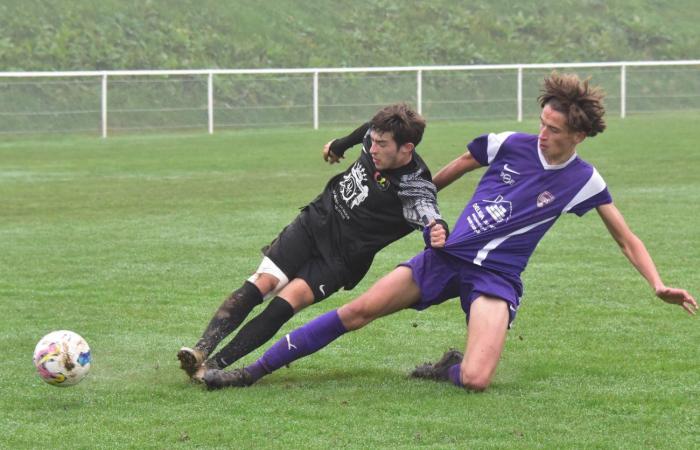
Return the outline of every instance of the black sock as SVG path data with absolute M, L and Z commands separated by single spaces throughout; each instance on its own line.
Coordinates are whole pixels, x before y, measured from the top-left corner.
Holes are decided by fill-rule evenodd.
M 195 347 L 203 351 L 208 355 L 220 342 L 240 325 L 254 307 L 262 303 L 262 295 L 256 285 L 246 280 L 243 285 L 229 296 L 220 306 L 208 325 Z
M 226 367 L 259 347 L 272 338 L 275 334 L 294 314 L 293 307 L 285 300 L 280 297 L 275 297 L 269 304 L 266 309 L 257 316 L 248 322 L 226 346 L 213 357 L 214 361 L 222 368 Z

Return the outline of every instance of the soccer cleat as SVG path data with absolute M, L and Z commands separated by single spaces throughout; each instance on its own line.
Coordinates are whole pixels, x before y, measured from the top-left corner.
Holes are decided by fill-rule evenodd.
M 208 390 L 221 389 L 227 387 L 246 387 L 252 385 L 254 382 L 249 372 L 242 368 L 230 371 L 226 371 L 219 369 L 210 369 L 206 371 L 203 377 L 203 380 Z
M 439 381 L 447 381 L 449 378 L 449 369 L 456 364 L 460 364 L 463 358 L 463 354 L 457 350 L 451 349 L 444 353 L 441 359 L 434 364 L 428 363 L 418 366 L 410 373 L 411 377 L 416 378 L 429 379 Z
M 203 366 L 206 356 L 202 350 L 195 348 L 183 347 L 177 352 L 177 357 L 180 362 L 180 368 L 186 372 L 188 376 L 192 379 Z
M 204 363 L 199 366 L 195 372 L 191 377 L 191 381 L 198 383 L 204 383 L 204 376 L 207 371 L 212 370 L 219 370 L 220 368 L 216 362 L 211 359 L 207 359 Z

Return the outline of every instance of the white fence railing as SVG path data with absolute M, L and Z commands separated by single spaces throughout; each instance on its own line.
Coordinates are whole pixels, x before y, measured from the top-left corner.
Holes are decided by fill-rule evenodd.
M 700 60 L 676 61 L 438 66 L 286 69 L 137 70 L 40 72 L 0 72 L 0 134 L 97 131 L 105 138 L 110 131 L 180 128 L 200 128 L 212 133 L 218 128 L 264 126 L 311 125 L 317 130 L 321 122 L 329 124 L 365 120 L 381 105 L 398 101 L 410 102 L 430 120 L 459 120 L 481 118 L 514 118 L 521 122 L 526 114 L 537 114 L 536 98 L 542 77 L 552 70 L 575 71 L 581 76 L 593 76 L 593 83 L 602 85 L 608 93 L 607 109 L 623 118 L 630 112 L 700 110 Z

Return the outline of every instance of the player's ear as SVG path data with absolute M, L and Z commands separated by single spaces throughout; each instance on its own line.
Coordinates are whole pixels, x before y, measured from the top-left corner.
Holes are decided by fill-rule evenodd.
M 576 132 L 574 136 L 575 141 L 576 145 L 580 144 L 586 137 L 586 133 L 584 132 Z
M 407 153 L 411 153 L 415 149 L 415 145 L 413 143 L 409 142 L 408 143 L 402 144 L 399 150 Z

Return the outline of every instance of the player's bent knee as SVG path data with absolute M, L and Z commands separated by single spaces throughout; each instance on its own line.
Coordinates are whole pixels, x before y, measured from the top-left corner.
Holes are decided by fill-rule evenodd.
M 338 312 L 342 323 L 347 330 L 350 331 L 358 329 L 366 325 L 374 319 L 374 313 L 364 303 L 356 302 L 352 302 L 341 307 Z
M 272 276 L 263 274 L 255 274 L 248 279 L 248 281 L 252 282 L 258 289 L 264 297 L 271 293 L 279 283 L 278 279 Z
M 478 392 L 482 392 L 486 390 L 490 384 L 490 382 L 486 381 L 479 381 L 465 382 L 463 381 L 464 388 L 471 391 Z
M 256 272 L 248 278 L 248 281 L 256 285 L 266 299 L 274 297 L 289 283 L 289 279 L 279 267 L 271 260 L 267 257 L 264 257 Z
M 465 389 L 478 392 L 482 392 L 486 390 L 490 385 L 491 381 L 491 376 L 482 372 L 466 369 L 462 366 L 460 373 L 461 382 Z

